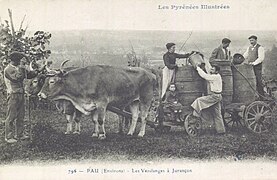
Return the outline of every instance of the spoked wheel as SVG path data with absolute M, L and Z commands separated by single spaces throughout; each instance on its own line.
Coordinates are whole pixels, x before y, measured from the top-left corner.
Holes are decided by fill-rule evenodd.
M 244 117 L 246 126 L 249 130 L 253 132 L 258 134 L 267 132 L 271 131 L 273 126 L 272 121 L 272 110 L 269 106 L 269 105 L 261 101 L 256 101 L 252 103 L 246 108 Z
M 192 113 L 190 113 L 190 114 L 186 116 L 184 123 L 184 125 L 185 129 L 189 136 L 194 137 L 199 136 L 201 132 L 202 124 L 201 119 L 192 115 Z
M 242 120 L 242 118 L 239 114 L 239 112 L 235 111 L 231 111 L 227 110 L 229 111 L 225 111 L 224 118 L 225 121 L 227 126 L 232 128 L 237 127 L 243 127 L 244 125 L 241 120 Z

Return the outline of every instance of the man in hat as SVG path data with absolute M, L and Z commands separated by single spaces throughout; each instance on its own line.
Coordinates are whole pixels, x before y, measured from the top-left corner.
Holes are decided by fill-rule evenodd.
M 214 49 L 212 53 L 210 58 L 210 62 L 214 61 L 215 60 L 230 60 L 231 58 L 231 53 L 228 48 L 231 42 L 231 40 L 227 38 L 223 38 L 222 40 L 222 44 L 218 47 Z
M 162 88 L 161 98 L 163 98 L 169 85 L 175 81 L 175 71 L 176 71 L 178 67 L 176 63 L 176 58 L 188 58 L 190 55 L 190 53 L 184 54 L 179 54 L 175 53 L 175 48 L 176 48 L 174 43 L 168 43 L 167 42 L 166 47 L 168 51 L 164 54 L 163 58 L 165 66 L 163 69 Z
M 24 95 L 23 80 L 26 78 L 32 78 L 37 75 L 37 71 L 30 71 L 28 72 L 25 68 L 24 62 L 22 59 L 23 57 L 28 58 L 27 56 L 22 53 L 18 52 L 12 52 L 9 57 L 11 61 L 4 70 L 4 78 L 5 84 L 7 88 L 7 116 L 5 122 L 5 141 L 8 143 L 15 143 L 19 139 L 23 140 L 28 138 L 23 132 L 23 123 L 25 112 L 24 99 Z M 14 125 L 14 134 L 11 129 Z
M 203 96 L 196 99 L 190 106 L 194 109 L 193 114 L 194 116 L 199 117 L 205 118 L 206 117 L 211 117 L 207 115 L 210 115 L 213 119 L 215 124 L 215 128 L 218 134 L 223 134 L 226 132 L 223 119 L 222 117 L 221 108 L 222 94 L 221 96 L 222 90 L 222 79 L 220 73 L 219 75 L 220 68 L 219 66 L 213 65 L 210 69 L 210 74 L 205 73 L 198 65 L 196 68 L 197 71 L 200 76 L 207 81 L 209 85 L 211 90 L 207 96 Z M 202 111 L 204 110 L 209 110 L 207 111 Z
M 262 79 L 262 63 L 264 59 L 265 55 L 264 49 L 261 45 L 257 43 L 257 36 L 253 35 L 248 38 L 250 42 L 251 45 L 247 49 L 243 56 L 249 64 L 253 66 L 254 73 L 256 77 L 256 90 L 258 91 L 260 100 L 263 100 L 264 93 Z

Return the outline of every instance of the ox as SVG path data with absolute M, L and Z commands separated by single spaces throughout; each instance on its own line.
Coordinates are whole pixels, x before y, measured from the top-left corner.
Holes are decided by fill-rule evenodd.
M 70 101 L 64 100 L 56 100 L 55 103 L 56 107 L 60 113 L 61 113 L 65 114 L 67 121 L 67 126 L 65 134 L 71 134 L 73 130 L 72 126 L 74 121 L 75 123 L 75 130 L 72 134 L 80 134 L 81 129 L 80 128 L 81 124 L 80 123 L 80 118 L 82 113 L 76 109 Z M 34 105 L 35 108 L 39 98 L 38 97 L 37 95 L 40 91 L 45 81 L 46 75 L 46 73 L 52 72 L 49 68 L 45 68 L 47 72 L 43 72 L 39 74 L 34 78 L 30 80 L 29 81 L 26 86 L 26 93 L 29 97 L 30 100 Z M 118 133 L 123 134 L 124 124 L 126 127 L 129 123 L 129 121 L 120 116 L 119 120 L 119 124 Z M 63 72 L 67 72 L 74 69 L 77 69 L 77 67 L 71 67 L 63 68 L 64 64 L 69 61 L 67 60 L 61 64 L 60 68 Z M 30 70 L 34 70 L 31 63 L 30 66 Z M 125 121 L 125 124 L 122 123 Z
M 67 121 L 67 126 L 65 134 L 71 134 L 73 129 L 72 126 L 74 121 L 75 123 L 75 130 L 72 134 L 80 134 L 80 120 L 81 112 L 76 109 L 75 108 L 71 102 L 66 100 L 59 100 L 55 101 L 56 108 L 57 108 L 59 112 L 65 114 Z M 38 99 L 32 99 L 36 97 L 32 97 L 37 95 L 40 91 L 45 81 L 46 76 L 46 72 L 42 72 L 39 74 L 34 78 L 29 81 L 26 86 L 26 93 L 31 98 L 29 99 L 35 101 Z M 69 68 L 64 68 L 63 71 L 66 72 L 77 68 L 75 67 L 67 67 Z M 67 60 L 62 63 L 60 68 L 63 68 L 64 64 L 69 60 Z M 30 63 L 30 70 L 34 70 L 32 67 L 32 63 Z M 48 72 L 51 70 L 49 70 L 46 65 L 46 71 Z M 37 103 L 35 102 L 34 102 L 32 103 Z
M 84 114 L 88 115 L 92 114 L 92 117 L 95 124 L 95 130 L 92 136 L 104 139 L 106 136 L 104 125 L 106 112 L 108 105 L 116 107 L 122 110 L 126 107 L 129 106 L 132 116 L 132 121 L 128 134 L 133 136 L 140 110 L 141 124 L 141 128 L 138 136 L 143 137 L 145 133 L 146 119 L 153 97 L 156 80 L 155 75 L 141 68 L 130 67 L 128 68 L 115 67 L 106 65 L 97 65 L 95 66 L 90 66 L 70 71 L 65 73 L 61 71 L 48 75 L 42 88 L 38 95 L 40 98 L 48 98 L 52 100 L 69 100 L 74 106 L 74 107 Z M 101 125 L 100 131 L 99 129 L 99 125 Z

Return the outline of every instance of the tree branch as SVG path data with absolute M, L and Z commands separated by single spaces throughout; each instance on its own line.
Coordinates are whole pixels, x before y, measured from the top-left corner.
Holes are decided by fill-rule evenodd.
M 21 30 L 26 17 L 26 15 L 24 15 L 23 20 L 22 20 L 20 25 L 19 32 Z
M 13 23 L 12 14 L 12 10 L 10 9 L 8 9 L 9 16 L 10 18 L 11 28 L 13 43 L 15 40 L 15 32 Z

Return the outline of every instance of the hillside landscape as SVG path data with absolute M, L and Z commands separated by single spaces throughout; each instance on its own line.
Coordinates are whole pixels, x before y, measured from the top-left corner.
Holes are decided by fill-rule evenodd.
M 219 46 L 222 38 L 227 37 L 232 40 L 230 47 L 232 54 L 237 53 L 243 53 L 249 45 L 248 38 L 252 33 L 258 36 L 258 42 L 263 45 L 266 51 L 265 71 L 264 72 L 272 77 L 277 76 L 273 68 L 275 68 L 277 56 L 276 49 L 274 45 L 277 44 L 277 31 L 196 31 L 192 32 L 188 31 L 132 31 L 122 30 L 118 31 L 104 30 L 89 30 L 73 31 L 53 31 L 50 46 L 52 53 L 50 59 L 54 62 L 54 66 L 58 66 L 64 59 L 70 59 L 72 65 L 79 66 L 83 66 L 93 64 L 102 64 L 125 65 L 127 64 L 126 54 L 134 50 L 138 57 L 145 59 L 147 61 L 151 61 L 160 60 L 158 64 L 162 64 L 162 56 L 166 51 L 165 44 L 168 42 L 175 42 L 177 46 L 176 50 L 180 53 L 189 52 L 193 50 L 202 52 L 208 59 L 214 48 Z

